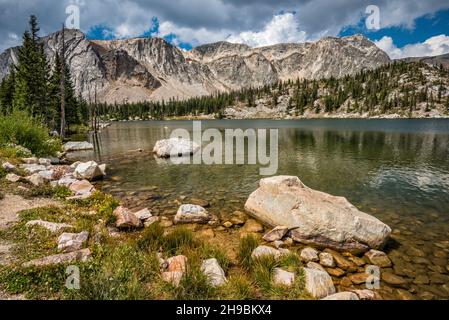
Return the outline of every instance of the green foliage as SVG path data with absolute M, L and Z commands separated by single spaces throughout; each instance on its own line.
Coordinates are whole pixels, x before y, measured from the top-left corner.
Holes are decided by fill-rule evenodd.
M 80 290 L 74 290 L 66 291 L 66 298 L 71 299 L 94 300 L 120 300 L 129 299 L 133 300 L 150 299 L 155 298 L 149 290 L 148 285 L 159 277 L 159 261 L 155 254 L 139 250 L 130 242 L 120 243 L 121 244 L 107 245 L 103 247 L 96 247 L 93 260 L 81 266 L 80 270 L 81 280 Z
M 0 178 L 4 178 L 7 174 L 7 171 L 2 167 L 0 167 Z
M 202 258 L 203 259 L 216 258 L 219 264 L 225 272 L 227 272 L 229 268 L 231 263 L 229 258 L 224 251 L 224 250 L 216 246 L 213 246 L 207 243 L 202 243 L 200 247 L 199 246 L 199 251 Z
M 194 238 L 193 232 L 185 227 L 178 227 L 171 232 L 166 235 L 163 240 L 162 245 L 163 250 L 169 255 L 182 254 L 183 250 L 194 247 L 197 243 Z
M 164 228 L 157 222 L 150 225 L 149 227 L 145 228 L 141 235 L 141 236 L 137 242 L 137 244 L 140 250 L 158 250 L 161 246 L 163 242 L 164 234 Z
M 48 135 L 48 130 L 42 122 L 38 119 L 34 118 L 24 111 L 13 111 L 10 115 L 0 116 L 0 145 L 7 146 L 11 144 L 20 145 L 31 150 L 35 154 L 38 156 L 44 156 L 53 155 L 62 148 L 60 139 L 53 139 Z
M 30 157 L 32 156 L 32 152 L 26 148 L 23 147 L 12 143 L 7 143 L 7 144 L 0 146 L 0 157 L 9 159 L 13 159 L 17 160 L 19 158 L 25 158 Z
M 436 108 L 435 100 L 444 105 L 443 94 L 447 87 L 447 83 L 437 82 L 438 88 L 437 99 L 433 99 L 429 89 L 422 90 L 418 88 L 428 82 L 422 71 L 433 67 L 417 62 L 410 63 L 402 62 L 396 62 L 371 70 L 364 70 L 355 75 L 338 78 L 331 78 L 316 80 L 303 80 L 280 82 L 258 88 L 246 88 L 239 90 L 183 100 L 173 100 L 158 102 L 145 102 L 118 104 L 98 104 L 98 113 L 101 117 L 120 120 L 137 118 L 144 119 L 161 119 L 169 117 L 190 116 L 196 116 L 202 114 L 215 114 L 217 118 L 222 118 L 227 107 L 239 105 L 250 108 L 256 106 L 256 99 L 263 99 L 269 106 L 277 106 L 280 95 L 288 95 L 287 111 L 301 116 L 307 110 L 317 113 L 324 112 L 332 113 L 338 111 L 344 104 L 353 102 L 357 104 L 353 107 L 349 106 L 352 112 L 362 114 L 366 112 L 372 114 L 376 113 L 402 112 L 416 109 L 417 103 L 429 101 L 429 109 Z M 448 72 L 443 70 L 439 71 L 441 78 L 448 78 Z M 398 85 L 406 79 L 406 85 Z M 318 107 L 321 103 L 323 108 Z
M 64 266 L 50 266 L 52 267 L 39 268 L 31 267 L 33 268 L 10 267 L 0 270 L 0 281 L 2 289 L 11 294 L 25 294 L 25 297 L 29 299 L 43 299 L 51 297 L 57 297 L 63 288 L 65 283 L 66 276 Z
M 251 300 L 256 299 L 255 284 L 244 275 L 233 275 L 228 278 L 228 282 L 220 289 L 222 294 L 225 299 L 246 300 Z
M 71 190 L 68 187 L 60 185 L 56 185 L 58 186 L 53 187 L 53 195 L 55 198 L 64 199 L 67 197 L 71 196 L 72 194 Z
M 104 219 L 107 225 L 110 225 L 116 222 L 116 218 L 112 212 L 119 206 L 119 202 L 112 195 L 103 193 L 99 191 L 97 191 L 92 194 L 92 196 L 87 199 L 77 200 L 75 202 L 82 206 L 91 207 Z
M 34 116 L 45 116 L 47 112 L 48 86 L 49 68 L 42 41 L 40 42 L 38 34 L 39 30 L 36 17 L 32 15 L 29 21 L 30 30 L 25 31 L 23 38 L 23 45 L 19 48 L 18 61 L 16 69 L 14 95 L 12 104 L 14 109 L 27 111 Z
M 81 106 L 75 94 L 75 90 L 72 81 L 69 67 L 65 63 L 64 69 L 62 66 L 63 63 L 58 53 L 56 54 L 53 72 L 50 78 L 49 83 L 50 98 L 49 99 L 49 110 L 48 123 L 51 129 L 59 131 L 61 119 L 60 115 L 61 101 L 61 80 L 62 68 L 64 71 L 64 76 L 65 84 L 64 88 L 65 104 L 65 109 L 66 123 L 70 129 L 70 125 L 81 125 L 83 118 L 81 110 Z
M 250 269 L 253 262 L 251 255 L 253 251 L 258 245 L 257 241 L 255 237 L 251 235 L 247 235 L 240 240 L 238 251 L 238 256 L 241 266 L 246 269 Z
M 198 261 L 193 261 L 190 257 L 189 262 L 189 267 L 182 278 L 178 287 L 171 287 L 172 294 L 172 298 L 176 300 L 190 300 L 211 299 L 215 293 L 215 289 L 209 285 L 207 276 L 201 271 L 201 267 Z

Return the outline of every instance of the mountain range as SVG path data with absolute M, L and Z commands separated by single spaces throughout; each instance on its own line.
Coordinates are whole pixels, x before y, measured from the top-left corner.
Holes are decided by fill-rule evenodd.
M 296 78 L 316 79 L 352 75 L 363 69 L 373 69 L 390 62 L 388 55 L 363 36 L 357 35 L 339 38 L 335 37 L 326 37 L 315 42 L 279 44 L 265 47 L 253 48 L 243 44 L 220 42 L 199 46 L 189 51 L 182 50 L 160 38 L 137 38 L 121 40 L 90 40 L 80 30 L 70 29 L 63 32 L 66 48 L 66 60 L 70 68 L 76 91 L 92 102 L 97 95 L 98 101 L 112 103 L 182 99 L 251 87 L 259 87 L 265 85 Z M 58 31 L 42 38 L 47 57 L 51 65 L 62 46 L 62 32 Z M 18 62 L 18 47 L 8 49 L 0 55 L 0 81 L 7 75 L 12 65 Z

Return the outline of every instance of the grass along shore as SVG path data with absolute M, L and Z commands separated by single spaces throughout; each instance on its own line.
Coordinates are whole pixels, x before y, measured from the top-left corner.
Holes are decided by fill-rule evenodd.
M 87 199 L 75 200 L 65 200 L 72 193 L 65 186 L 52 187 L 48 184 L 35 186 L 23 178 L 16 182 L 7 182 L 5 169 L 0 169 L 1 208 L 7 208 L 9 196 L 14 195 L 31 203 L 36 203 L 44 199 L 52 199 L 52 205 L 19 211 L 17 220 L 0 228 L 0 242 L 9 243 L 10 262 L 0 264 L 0 291 L 10 295 L 19 295 L 29 299 L 240 299 L 311 299 L 304 287 L 304 276 L 299 255 L 294 250 L 278 259 L 270 257 L 252 258 L 250 253 L 261 243 L 257 235 L 249 234 L 238 240 L 237 257 L 230 257 L 226 249 L 208 241 L 208 234 L 194 231 L 199 225 L 171 225 L 163 219 L 143 229 L 118 232 L 112 232 L 115 221 L 113 213 L 120 203 L 110 195 L 97 191 Z M 57 241 L 59 233 L 51 232 L 40 226 L 29 227 L 26 222 L 40 220 L 57 223 L 65 223 L 74 227 L 67 231 L 75 233 L 87 231 L 90 237 L 83 247 L 91 249 L 91 258 L 84 262 L 55 264 L 43 267 L 36 266 L 28 267 L 23 264 L 34 259 L 60 254 Z M 163 280 L 160 260 L 183 254 L 187 259 L 187 267 L 178 286 Z M 213 286 L 201 269 L 202 261 L 215 257 L 226 275 L 227 282 L 220 286 Z M 296 274 L 294 285 L 290 287 L 273 284 L 273 271 L 277 266 Z M 66 267 L 73 264 L 80 268 L 80 290 L 66 289 Z M 18 165 L 22 162 L 20 157 L 2 150 L 0 161 Z M 26 175 L 19 169 L 14 172 L 21 177 Z

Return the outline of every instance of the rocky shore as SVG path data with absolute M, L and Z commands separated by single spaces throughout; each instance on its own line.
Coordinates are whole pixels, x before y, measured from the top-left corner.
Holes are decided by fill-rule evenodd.
M 170 233 L 181 225 L 193 230 L 200 238 L 224 248 L 235 266 L 239 266 L 237 249 L 239 241 L 249 236 L 255 238 L 258 244 L 249 252 L 253 263 L 267 259 L 281 260 L 297 258 L 299 273 L 278 263 L 269 276 L 273 285 L 288 287 L 295 286 L 300 277 L 304 284 L 304 289 L 311 298 L 330 300 L 350 300 L 435 298 L 431 292 L 418 296 L 410 283 L 441 283 L 441 290 L 448 291 L 447 270 L 439 270 L 439 275 L 429 279 L 422 276 L 399 273 L 395 260 L 382 250 L 389 240 L 392 232 L 389 226 L 372 216 L 360 211 L 344 198 L 334 196 L 308 188 L 297 177 L 278 176 L 260 180 L 260 187 L 249 196 L 244 207 L 229 214 L 220 214 L 220 208 L 202 199 L 181 196 L 176 201 L 178 209 L 174 212 L 151 207 L 142 207 L 137 203 L 127 208 L 127 200 L 113 210 L 113 223 L 107 226 L 108 237 L 119 239 L 139 233 L 157 224 Z M 69 202 L 87 200 L 95 194 L 95 184 L 107 175 L 106 165 L 100 165 L 93 161 L 68 163 L 55 158 L 42 158 L 31 157 L 22 159 L 18 166 L 6 161 L 1 165 L 8 173 L 5 178 L 11 184 L 19 184 L 24 181 L 35 187 L 49 186 L 66 188 L 70 193 L 64 197 Z M 98 236 L 91 231 L 76 229 L 74 225 L 37 219 L 26 222 L 26 228 L 44 228 L 54 235 L 58 253 L 33 259 L 22 263 L 23 267 L 38 267 L 89 261 L 92 257 L 92 248 L 89 241 Z M 183 278 L 189 271 L 190 262 L 187 256 L 158 252 L 160 278 L 176 287 L 180 286 Z M 201 261 L 201 272 L 206 275 L 210 286 L 219 287 L 228 284 L 229 273 L 215 255 Z M 176 153 L 192 153 L 191 146 L 184 143 L 178 148 Z M 87 143 L 73 147 L 72 143 L 68 149 L 88 148 Z M 167 142 L 158 142 L 156 146 L 168 146 Z M 158 153 L 155 147 L 156 156 L 165 157 L 166 153 Z

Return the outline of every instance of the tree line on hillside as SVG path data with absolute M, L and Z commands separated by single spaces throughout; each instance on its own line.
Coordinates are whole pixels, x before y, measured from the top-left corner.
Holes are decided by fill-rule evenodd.
M 400 110 L 404 112 L 410 112 L 416 109 L 419 103 L 425 102 L 428 110 L 434 109 L 436 104 L 443 104 L 449 113 L 449 97 L 446 93 L 447 87 L 441 80 L 449 78 L 449 73 L 441 65 L 437 70 L 439 77 L 435 83 L 429 83 L 422 70 L 430 67 L 420 62 L 395 62 L 372 70 L 363 70 L 355 75 L 338 78 L 331 77 L 326 79 L 314 80 L 302 79 L 281 81 L 258 88 L 247 88 L 226 93 L 219 93 L 208 96 L 196 97 L 184 100 L 171 99 L 167 101 L 114 104 L 102 104 L 98 106 L 100 116 L 119 120 L 136 118 L 143 119 L 162 119 L 168 117 L 173 117 L 215 114 L 218 119 L 222 117 L 225 109 L 238 104 L 247 108 L 255 107 L 257 100 L 264 99 L 266 104 L 271 107 L 276 107 L 279 103 L 279 97 L 285 95 L 289 97 L 287 110 L 301 116 L 307 110 L 312 110 L 316 113 L 325 112 L 331 113 L 336 112 L 348 101 L 346 111 L 362 113 L 367 112 L 374 112 L 376 107 L 383 113 Z M 438 91 L 434 94 L 429 86 L 438 86 Z M 316 103 L 318 99 L 323 103 Z
M 52 131 L 64 134 L 65 130 L 70 130 L 71 125 L 86 123 L 88 116 L 88 106 L 86 102 L 81 96 L 77 96 L 72 80 L 69 67 L 64 56 L 64 51 L 56 53 L 52 67 L 46 56 L 43 44 L 38 35 L 39 29 L 36 17 L 32 15 L 29 21 L 29 29 L 24 32 L 22 45 L 19 49 L 17 65 L 11 66 L 9 74 L 0 84 L 0 115 L 7 116 L 16 111 L 25 112 L 35 118 L 39 119 Z M 61 126 L 62 114 L 64 119 L 64 125 Z M 64 100 L 64 109 L 61 111 L 61 105 Z

